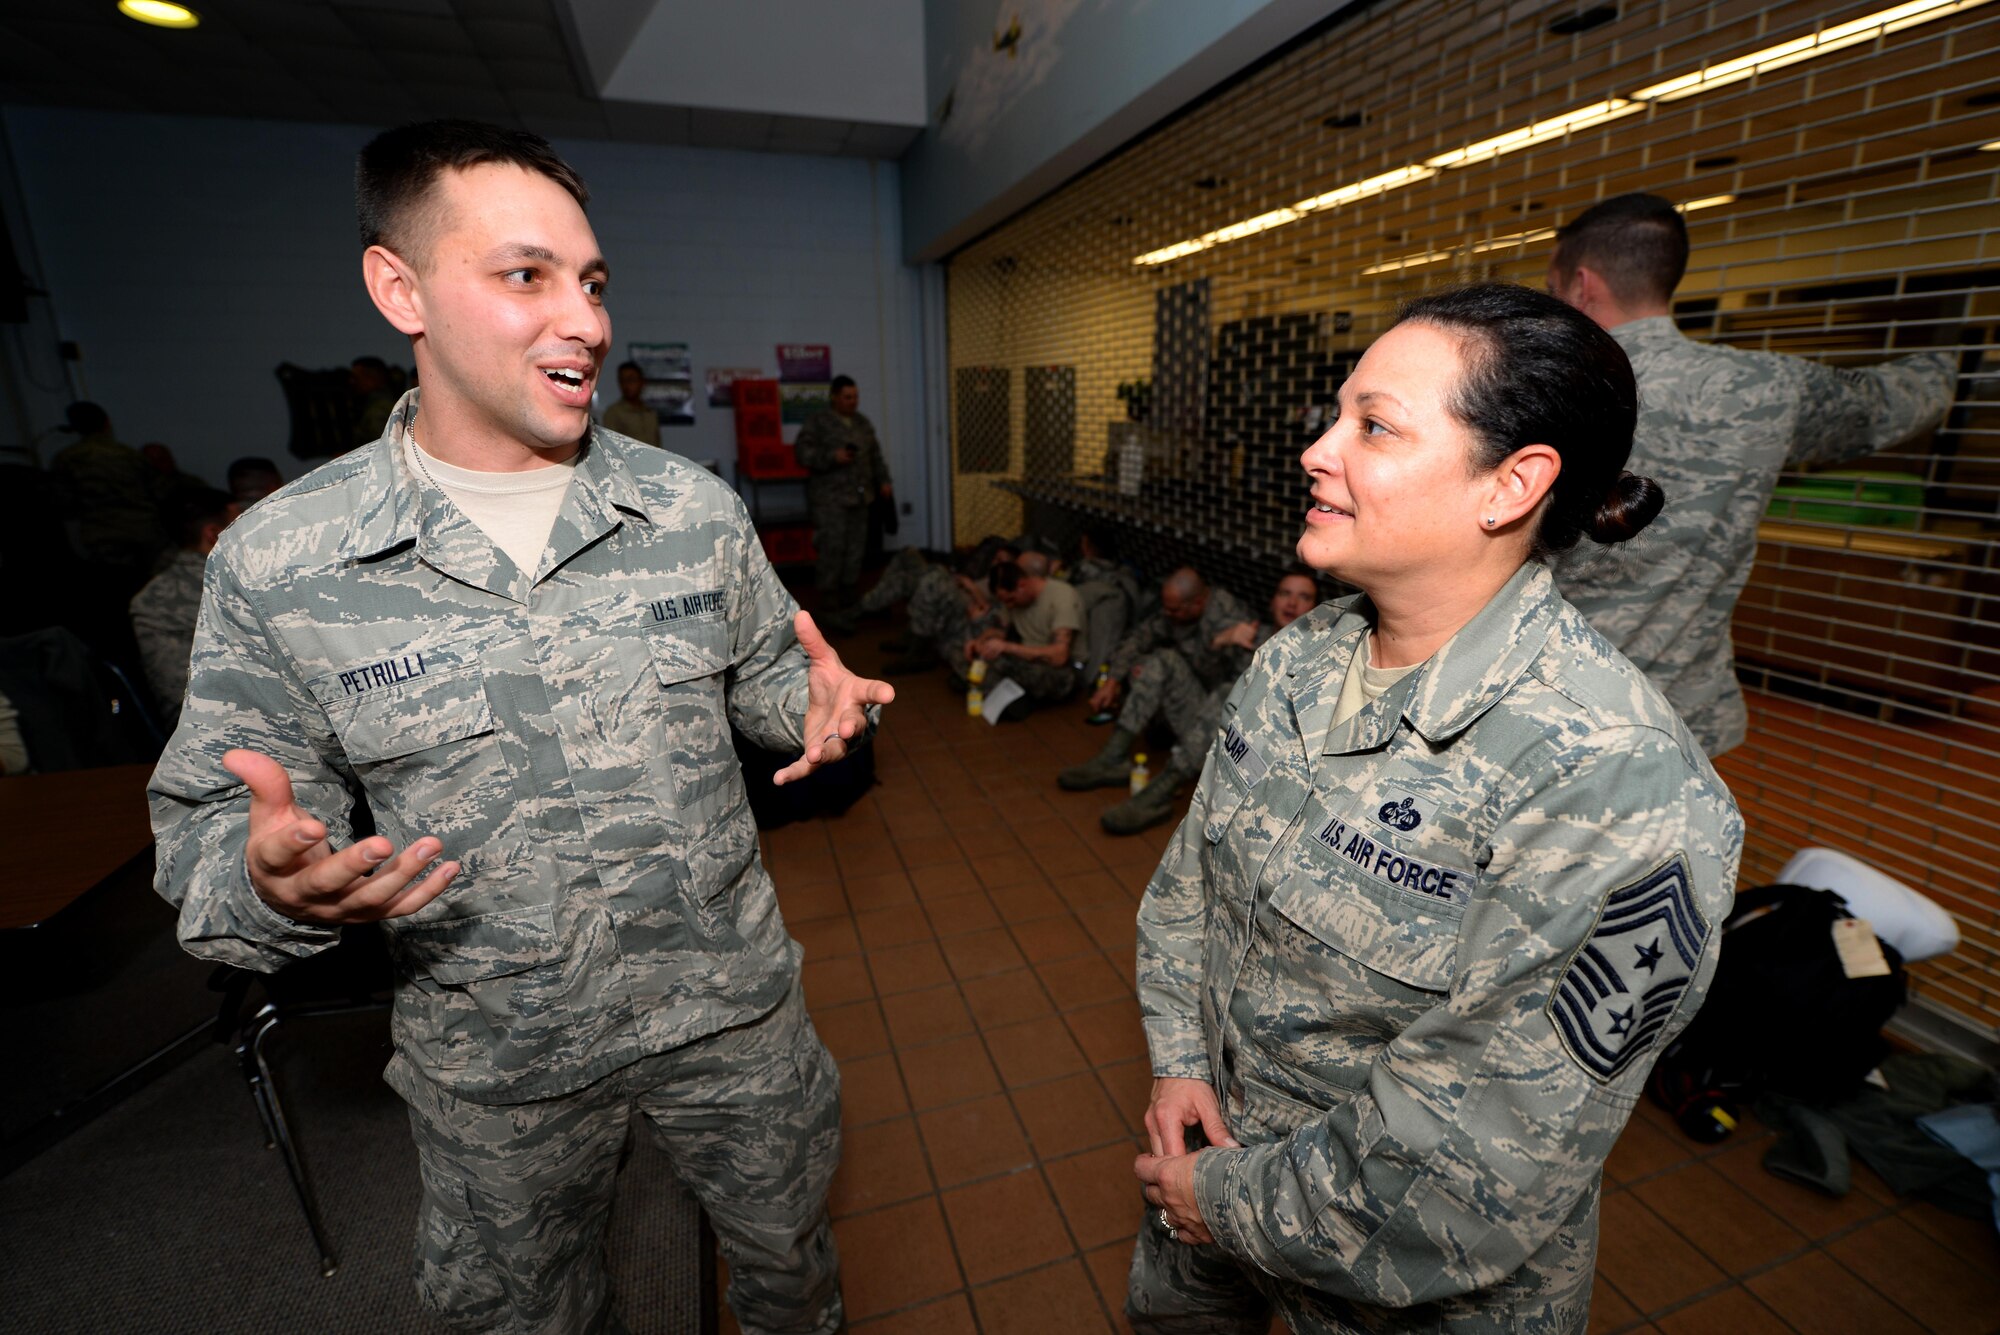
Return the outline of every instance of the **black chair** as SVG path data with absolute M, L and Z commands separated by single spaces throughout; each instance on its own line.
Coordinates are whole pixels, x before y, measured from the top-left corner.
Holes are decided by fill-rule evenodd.
M 66 627 L 49 627 L 0 639 L 0 688 L 19 712 L 21 729 L 32 767 L 42 773 L 144 762 L 156 758 L 164 744 L 157 726 L 124 672 Z
M 336 1274 L 338 1260 L 319 1209 L 307 1162 L 293 1130 L 272 1065 L 269 1045 L 287 1021 L 388 1009 L 395 974 L 379 930 L 372 926 L 345 928 L 340 944 L 267 975 L 227 965 L 217 967 L 208 986 L 223 995 L 214 1031 L 215 1039 L 232 1047 L 266 1132 L 266 1148 L 281 1153 L 317 1250 L 323 1277 Z M 253 993 L 261 993 L 262 1001 L 253 1008 Z

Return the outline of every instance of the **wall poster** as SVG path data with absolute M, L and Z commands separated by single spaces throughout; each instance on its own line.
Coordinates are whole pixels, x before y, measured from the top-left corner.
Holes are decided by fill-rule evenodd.
M 641 394 L 642 401 L 659 415 L 661 426 L 693 425 L 694 392 L 689 345 L 685 343 L 632 342 L 628 346 L 628 355 L 640 368 L 646 382 Z

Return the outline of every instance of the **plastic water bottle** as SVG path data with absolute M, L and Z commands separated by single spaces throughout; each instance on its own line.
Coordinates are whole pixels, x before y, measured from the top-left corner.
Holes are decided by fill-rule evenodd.
M 1143 753 L 1134 754 L 1129 780 L 1130 793 L 1136 796 L 1150 783 L 1150 774 L 1147 764 L 1147 756 Z

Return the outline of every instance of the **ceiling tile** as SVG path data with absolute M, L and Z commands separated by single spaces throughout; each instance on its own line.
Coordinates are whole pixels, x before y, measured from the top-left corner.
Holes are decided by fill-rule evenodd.
M 493 89 L 497 87 L 491 71 L 484 62 L 470 55 L 435 55 L 383 49 L 380 54 L 384 68 L 394 77 L 407 81 L 420 95 L 426 87 L 443 87 Z
M 492 0 L 457 0 L 455 8 L 461 20 L 469 26 L 475 22 L 498 21 L 535 22 L 553 26 L 560 22 L 554 3 L 568 4 L 568 0 Z M 622 3 L 640 3 L 642 0 L 621 0 Z
M 367 44 L 384 50 L 413 54 L 465 53 L 468 49 L 468 40 L 464 30 L 454 17 L 394 13 L 346 4 L 335 5 L 336 10 L 351 29 Z
M 475 50 L 488 58 L 506 57 L 567 63 L 567 50 L 560 28 L 551 23 L 507 20 L 478 20 L 467 18 L 463 25 Z
M 338 0 L 334 7 L 345 10 L 369 10 L 394 15 L 420 15 L 452 18 L 455 13 L 454 0 Z
M 577 79 L 566 60 L 499 58 L 488 58 L 485 63 L 499 87 L 511 91 L 528 89 L 574 97 L 578 95 Z
M 356 34 L 329 5 L 321 3 L 272 4 L 267 0 L 203 0 L 201 10 L 205 22 L 219 19 L 238 32 L 260 43 L 276 41 L 307 42 L 322 46 L 351 45 L 358 41 Z

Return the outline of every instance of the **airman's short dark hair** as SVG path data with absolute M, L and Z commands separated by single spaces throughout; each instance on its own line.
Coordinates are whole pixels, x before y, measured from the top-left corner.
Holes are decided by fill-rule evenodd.
M 1668 301 L 1685 273 L 1690 251 L 1685 219 L 1670 201 L 1648 193 L 1630 193 L 1599 202 L 1558 230 L 1554 261 L 1556 269 L 1567 277 L 1585 265 L 1605 279 L 1615 297 L 1625 304 Z
M 560 185 L 584 208 L 590 196 L 582 179 L 543 138 L 532 133 L 469 120 L 436 120 L 397 127 L 377 135 L 360 152 L 356 172 L 357 219 L 363 247 L 382 245 L 420 266 L 428 260 L 428 247 L 436 221 L 436 208 L 428 207 L 438 178 L 446 170 L 464 170 L 490 163 L 508 163 L 543 175 Z

